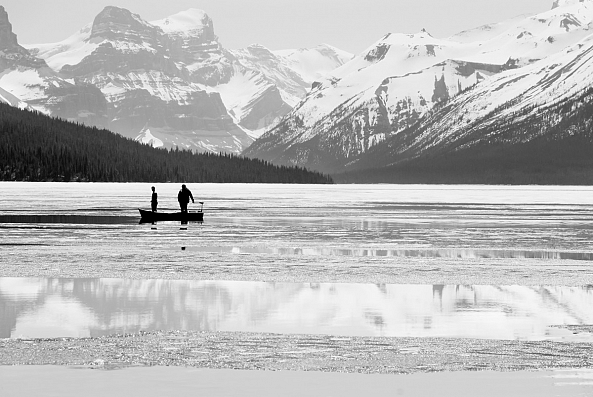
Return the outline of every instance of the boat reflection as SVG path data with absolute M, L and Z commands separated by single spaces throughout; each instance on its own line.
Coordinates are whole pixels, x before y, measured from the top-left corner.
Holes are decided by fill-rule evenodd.
M 153 280 L 97 279 L 56 279 L 0 278 L 0 338 L 27 337 L 81 337 L 154 330 L 232 331 L 322 334 L 356 336 L 449 337 L 524 340 L 556 339 L 573 333 L 555 326 L 593 324 L 593 286 L 565 287 L 358 284 Z

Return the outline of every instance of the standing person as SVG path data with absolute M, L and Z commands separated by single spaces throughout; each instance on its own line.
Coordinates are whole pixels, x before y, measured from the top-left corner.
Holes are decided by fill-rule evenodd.
M 157 212 L 157 208 L 158 202 L 157 196 L 158 196 L 155 190 L 155 187 L 153 186 L 151 187 L 152 191 L 151 204 L 152 212 Z
M 194 199 L 192 194 L 190 190 L 188 189 L 187 188 L 185 184 L 183 184 L 181 189 L 178 194 L 178 201 L 180 206 L 181 212 L 187 213 L 187 206 L 189 202 L 190 198 L 191 198 L 192 203 L 194 203 Z

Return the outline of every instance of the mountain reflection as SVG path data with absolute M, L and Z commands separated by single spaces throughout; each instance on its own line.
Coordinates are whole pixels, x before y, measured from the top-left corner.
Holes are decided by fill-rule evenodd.
M 469 337 L 507 339 L 544 339 L 549 337 L 551 326 L 570 324 L 593 324 L 593 291 L 590 286 L 572 287 L 486 286 L 299 283 L 99 279 L 48 279 L 0 278 L 0 337 L 32 337 L 95 336 L 153 330 L 240 331 L 253 332 L 312 333 L 365 336 Z

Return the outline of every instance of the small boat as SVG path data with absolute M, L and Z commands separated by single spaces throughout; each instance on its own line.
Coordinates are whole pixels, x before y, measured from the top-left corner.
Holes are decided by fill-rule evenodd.
M 140 213 L 141 217 L 140 223 L 149 223 L 161 221 L 170 221 L 193 222 L 203 222 L 203 212 L 202 210 L 195 212 L 167 212 L 153 212 L 149 210 L 138 209 Z

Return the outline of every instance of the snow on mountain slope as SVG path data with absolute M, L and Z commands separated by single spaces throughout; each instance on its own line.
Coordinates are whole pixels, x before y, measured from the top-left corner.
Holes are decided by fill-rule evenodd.
M 20 99 L 9 92 L 2 88 L 0 88 L 0 102 L 6 103 L 11 105 L 11 106 L 23 109 L 29 108 L 29 107 L 27 103 L 20 100 Z
M 586 2 L 555 9 L 532 17 L 516 19 L 500 24 L 504 29 L 486 41 L 475 40 L 457 41 L 455 36 L 449 39 L 437 39 L 425 31 L 415 34 L 391 34 L 387 35 L 354 59 L 333 72 L 326 90 L 329 94 L 321 96 L 319 102 L 324 104 L 315 107 L 315 111 L 309 112 L 308 116 L 309 125 L 316 123 L 319 117 L 334 109 L 342 103 L 341 99 L 355 96 L 364 91 L 368 94 L 360 98 L 371 99 L 375 88 L 379 86 L 385 78 L 398 76 L 402 78 L 447 60 L 452 60 L 487 65 L 500 71 L 510 61 L 509 67 L 515 66 L 515 63 L 526 64 L 558 51 L 580 40 L 589 34 L 588 26 L 593 23 L 593 1 Z M 475 33 L 482 39 L 482 30 L 476 28 Z M 575 25 L 567 24 L 566 20 L 575 21 Z M 429 93 L 424 91 L 424 97 Z M 456 85 L 452 81 L 450 86 Z M 457 92 L 450 92 L 451 96 Z
M 48 88 L 51 83 L 43 78 L 36 69 L 16 69 L 18 70 L 5 71 L 0 78 L 0 86 L 14 96 L 25 102 L 35 101 L 45 97 L 45 88 Z M 41 111 L 46 109 L 37 109 Z
M 406 156 L 417 156 L 429 151 L 437 150 L 441 151 L 457 149 L 461 147 L 467 148 L 482 142 L 503 142 L 507 144 L 526 142 L 535 138 L 562 120 L 563 115 L 557 114 L 547 119 L 544 127 L 535 134 L 527 135 L 502 127 L 511 124 L 519 125 L 524 120 L 567 102 L 585 92 L 593 86 L 593 34 L 578 43 L 545 59 L 519 69 L 511 70 L 496 75 L 450 101 L 445 108 L 424 120 L 411 139 L 405 144 L 390 142 L 394 154 L 407 152 Z M 485 130 L 491 130 L 487 135 L 482 135 Z
M 417 34 L 389 34 L 349 62 L 333 71 L 310 92 L 279 124 L 256 141 L 244 154 L 283 164 L 296 164 L 329 171 L 356 157 L 417 122 L 427 111 L 475 84 L 482 84 L 496 74 L 512 69 L 524 67 L 555 54 L 580 41 L 590 34 L 589 27 L 593 25 L 593 0 L 579 2 L 566 1 L 551 10 L 531 17 L 515 18 L 505 22 L 463 32 L 447 39 L 438 39 L 423 31 Z
M 438 181 L 440 177 L 456 182 L 489 180 L 495 183 L 591 183 L 588 177 L 592 165 L 591 148 L 593 144 L 593 34 L 580 42 L 559 53 L 520 69 L 505 71 L 462 93 L 443 106 L 429 111 L 416 125 L 394 136 L 344 165 L 346 169 L 359 171 L 380 168 L 385 171 L 376 181 L 396 181 L 399 176 L 410 173 L 423 180 Z
M 424 31 L 417 34 L 409 35 L 399 34 L 386 36 L 354 59 L 332 72 L 330 77 L 320 83 L 314 93 L 310 93 L 305 103 L 299 104 L 299 108 L 307 116 L 303 118 L 305 127 L 311 127 L 316 124 L 324 117 L 345 102 L 355 98 L 358 104 L 374 100 L 376 91 L 386 78 L 399 76 L 403 77 L 427 68 L 451 58 L 452 53 L 456 52 L 462 45 L 446 42 L 432 37 Z M 423 97 L 430 97 L 430 93 L 422 92 Z
M 306 94 L 307 88 L 311 86 L 304 80 L 302 76 L 288 66 L 284 59 L 276 55 L 271 51 L 262 45 L 254 44 L 244 49 L 234 50 L 229 50 L 228 52 L 233 61 L 238 67 L 238 71 L 255 71 L 262 76 L 263 79 L 277 86 L 282 93 L 283 100 L 291 106 L 297 103 Z
M 272 52 L 263 46 L 255 44 L 244 49 L 234 50 L 223 50 L 217 42 L 213 31 L 211 19 L 201 10 L 192 9 L 152 23 L 160 27 L 170 36 L 174 35 L 186 38 L 185 47 L 191 47 L 186 41 L 199 34 L 203 39 L 197 45 L 194 39 L 194 51 L 197 47 L 201 52 L 195 56 L 195 62 L 188 61 L 187 67 L 193 77 L 201 70 L 213 71 L 221 77 L 213 82 L 201 79 L 220 95 L 234 121 L 251 136 L 257 137 L 263 133 L 266 128 L 274 124 L 305 96 L 312 83 L 311 76 L 317 77 L 343 64 L 351 55 L 328 45 L 323 45 L 311 50 L 301 50 L 306 54 L 298 59 L 294 56 L 295 51 L 286 51 Z M 211 62 L 204 68 L 204 51 L 208 51 Z M 314 56 L 316 62 L 312 62 Z
M 163 141 L 157 138 L 151 133 L 150 129 L 143 129 L 140 133 L 136 138 L 135 140 L 142 143 L 149 145 L 156 148 L 157 147 L 163 147 L 164 145 Z
M 174 59 L 181 62 L 181 67 L 190 73 L 190 81 L 212 86 L 228 81 L 231 75 L 232 67 L 215 35 L 212 19 L 202 10 L 194 8 L 175 14 L 163 19 L 151 22 L 151 24 L 162 29 L 169 41 L 168 46 L 169 55 Z
M 95 87 L 84 85 L 77 86 L 55 75 L 48 66 L 38 68 L 29 68 L 19 67 L 12 69 L 6 69 L 0 73 L 0 100 L 20 108 L 27 108 L 73 121 L 77 121 L 100 126 L 105 123 L 105 101 L 100 92 Z
M 572 5 L 585 2 L 588 0 L 555 0 L 552 6 L 552 9 L 560 7 L 564 7 L 568 5 Z
M 71 82 L 65 80 L 50 68 L 44 60 L 33 55 L 18 43 L 17 37 L 13 32 L 6 11 L 0 5 L 0 100 L 17 107 L 33 109 L 58 116 L 66 119 L 94 123 L 101 125 L 104 121 L 105 112 L 104 101 L 100 93 L 96 88 L 84 85 L 77 86 Z
M 245 49 L 226 51 L 227 58 L 231 60 L 232 66 L 232 76 L 229 80 L 215 87 L 220 94 L 230 113 L 239 125 L 251 131 L 252 135 L 256 137 L 262 134 L 266 127 L 273 124 L 290 111 L 291 107 L 306 95 L 307 85 L 302 76 L 286 65 L 285 59 L 276 55 L 266 48 L 260 45 L 252 45 Z
M 327 44 L 322 44 L 318 46 L 310 49 L 305 48 L 273 51 L 273 53 L 287 60 L 289 66 L 303 77 L 304 80 L 310 84 L 325 77 L 330 72 L 352 59 L 354 55 L 345 51 L 340 50 Z
M 559 51 L 579 41 L 589 34 L 589 29 L 593 24 L 593 2 L 586 0 L 584 2 L 570 3 L 524 19 L 508 26 L 506 30 L 482 43 L 480 50 L 473 59 L 465 58 L 475 62 L 489 62 L 498 63 L 505 62 L 510 59 L 517 65 L 524 65 Z
M 244 128 L 249 135 L 255 138 L 259 137 L 269 125 L 272 125 L 292 109 L 284 100 L 277 86 L 267 80 L 263 74 L 251 70 L 247 70 L 237 67 L 233 76 L 228 83 L 217 86 L 216 89 L 220 94 L 222 99 L 230 114 L 238 124 Z
M 53 70 L 59 71 L 65 65 L 74 65 L 80 63 L 85 57 L 90 55 L 98 46 L 98 43 L 89 41 L 91 32 L 92 24 L 88 24 L 75 34 L 64 40 L 58 43 L 40 44 L 26 45 L 32 54 L 44 59 Z
M 170 16 L 163 19 L 149 22 L 153 25 L 159 27 L 167 34 L 190 38 L 197 37 L 205 37 L 205 41 L 212 41 L 216 39 L 213 35 L 212 20 L 203 10 L 192 8 L 187 10 Z
M 265 81 L 262 75 L 254 71 L 246 71 L 242 73 L 237 69 L 228 83 L 222 84 L 216 88 L 230 113 L 235 119 L 239 123 L 243 118 L 247 116 L 250 110 L 248 104 L 251 99 L 258 96 L 273 84 Z
M 414 123 L 435 104 L 480 81 L 491 73 L 500 71 L 504 65 L 483 65 L 449 60 L 455 55 L 463 55 L 464 44 L 437 39 L 424 31 L 413 35 L 387 35 L 360 55 L 332 72 L 328 78 L 316 84 L 304 100 L 299 103 L 288 116 L 245 151 L 245 155 L 283 163 L 304 165 L 326 170 L 324 163 L 342 162 L 338 159 L 355 157 L 384 140 L 395 131 L 401 130 Z
M 250 131 L 249 134 L 255 137 L 260 136 L 268 127 L 273 125 L 304 97 L 311 86 L 313 76 L 320 76 L 344 63 L 349 57 L 347 53 L 326 45 L 320 46 L 310 50 L 300 50 L 272 51 L 260 45 L 252 45 L 244 49 L 226 51 L 227 57 L 232 62 L 232 76 L 229 80 L 218 85 L 214 88 L 221 96 L 230 113 L 238 124 Z
M 485 42 L 505 32 L 510 28 L 519 24 L 527 18 L 531 17 L 531 15 L 520 15 L 503 21 L 480 26 L 478 27 L 459 32 L 449 37 L 448 40 L 466 43 L 471 42 Z

